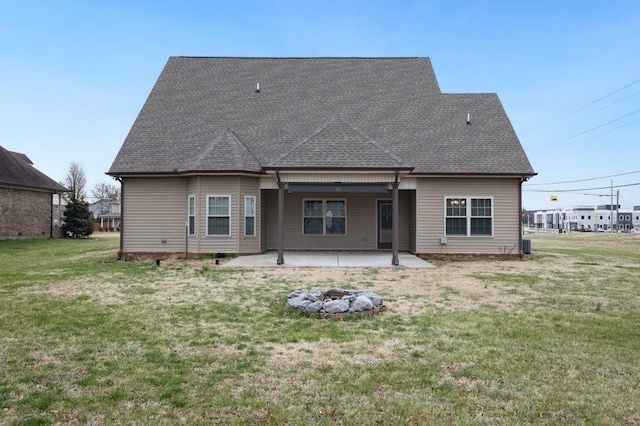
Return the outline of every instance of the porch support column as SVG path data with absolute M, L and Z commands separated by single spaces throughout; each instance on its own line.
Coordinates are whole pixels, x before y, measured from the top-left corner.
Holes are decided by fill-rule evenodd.
M 399 197 L 399 182 L 397 181 L 391 184 L 392 186 L 392 265 L 397 266 L 399 265 Z
M 277 265 L 284 265 L 284 206 L 285 184 L 284 182 L 278 181 L 278 228 L 277 249 L 278 253 L 277 258 Z

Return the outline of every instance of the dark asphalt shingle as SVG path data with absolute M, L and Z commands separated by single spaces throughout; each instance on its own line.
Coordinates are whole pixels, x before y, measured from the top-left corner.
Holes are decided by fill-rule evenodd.
M 43 190 L 55 192 L 64 192 L 68 190 L 35 168 L 30 160 L 25 154 L 12 152 L 0 146 L 0 186 L 14 186 L 28 189 Z
M 505 174 L 530 175 L 534 172 L 496 94 L 442 94 L 428 58 L 248 58 L 170 57 L 110 169 L 110 174 L 147 173 L 173 173 L 216 170 L 260 172 L 263 167 L 384 168 L 413 167 L 413 174 Z M 467 113 L 471 113 L 471 125 L 466 124 Z M 260 93 L 256 92 L 256 83 L 260 83 Z

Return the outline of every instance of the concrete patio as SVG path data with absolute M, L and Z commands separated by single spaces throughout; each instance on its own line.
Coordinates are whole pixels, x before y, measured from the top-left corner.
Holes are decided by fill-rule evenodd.
M 373 267 L 377 268 L 388 267 L 394 267 L 391 263 L 391 252 L 328 251 L 285 251 L 284 256 L 285 263 L 279 267 Z M 263 254 L 242 256 L 237 257 L 222 265 L 228 267 L 277 267 L 277 251 L 270 251 Z M 400 252 L 399 257 L 400 267 L 411 268 L 430 268 L 435 266 L 412 254 Z

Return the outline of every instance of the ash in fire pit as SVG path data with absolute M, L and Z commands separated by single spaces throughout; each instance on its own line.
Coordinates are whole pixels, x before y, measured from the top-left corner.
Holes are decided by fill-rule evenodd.
M 338 288 L 333 288 L 324 292 L 317 289 L 306 290 L 298 289 L 287 295 L 287 303 L 292 307 L 308 313 L 341 317 L 345 315 L 356 314 L 361 314 L 363 315 L 376 313 L 384 309 L 383 299 L 375 293 L 364 290 L 345 290 Z

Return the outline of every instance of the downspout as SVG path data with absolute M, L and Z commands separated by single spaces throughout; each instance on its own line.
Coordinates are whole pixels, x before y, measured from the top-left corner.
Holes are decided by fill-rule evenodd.
M 119 249 L 117 257 L 117 260 L 123 260 L 123 247 L 124 225 L 124 205 L 125 207 L 124 199 L 125 193 L 123 180 L 118 177 L 119 176 L 114 176 L 114 179 L 121 183 L 120 200 L 120 240 Z
M 518 227 L 519 233 L 518 231 L 519 236 L 518 240 L 519 248 L 519 256 L 521 260 L 524 260 L 523 243 L 523 235 L 522 212 L 522 183 L 528 180 L 524 177 L 522 177 L 519 184 L 518 203 L 519 207 L 518 220 L 519 225 Z

